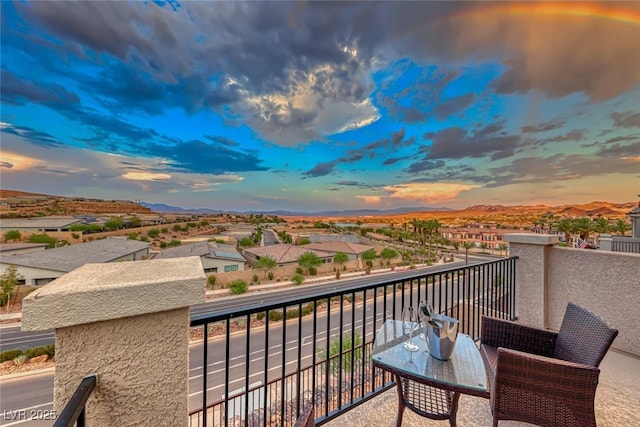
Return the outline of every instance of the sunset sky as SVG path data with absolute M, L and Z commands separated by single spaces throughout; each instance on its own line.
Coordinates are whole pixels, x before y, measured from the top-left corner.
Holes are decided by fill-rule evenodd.
M 462 208 L 478 204 L 563 204 L 595 201 L 630 202 L 640 193 L 640 2 L 312 2 L 50 2 L 2 2 L 1 146 L 0 175 L 2 188 L 49 194 L 131 200 L 193 208 L 264 211 L 285 209 L 303 212 L 367 208 L 387 209 L 406 206 Z

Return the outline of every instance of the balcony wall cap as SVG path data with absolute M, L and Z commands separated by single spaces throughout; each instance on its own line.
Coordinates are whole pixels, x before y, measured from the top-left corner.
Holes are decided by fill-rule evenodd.
M 551 245 L 555 244 L 559 242 L 559 236 L 557 235 L 544 234 L 522 233 L 512 233 L 503 235 L 503 240 L 510 243 L 520 244 L 539 245 Z
M 199 256 L 171 259 L 87 264 L 62 276 L 30 294 L 23 300 L 22 317 L 22 330 L 28 331 L 46 330 L 165 311 L 187 307 L 205 302 L 205 276 Z

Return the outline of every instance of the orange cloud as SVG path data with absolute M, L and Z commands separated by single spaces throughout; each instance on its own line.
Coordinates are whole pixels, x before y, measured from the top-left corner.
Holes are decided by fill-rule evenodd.
M 130 180 L 145 181 L 167 180 L 171 179 L 171 175 L 163 173 L 138 172 L 137 172 L 128 172 L 124 174 L 123 173 L 122 178 Z
M 408 183 L 389 186 L 384 186 L 384 190 L 391 192 L 390 197 L 394 199 L 422 201 L 423 202 L 437 202 L 455 199 L 461 192 L 468 191 L 480 187 L 476 185 L 471 185 L 451 183 Z
M 366 196 L 359 195 L 355 197 L 362 200 L 366 203 L 369 204 L 380 204 L 382 199 L 380 196 Z

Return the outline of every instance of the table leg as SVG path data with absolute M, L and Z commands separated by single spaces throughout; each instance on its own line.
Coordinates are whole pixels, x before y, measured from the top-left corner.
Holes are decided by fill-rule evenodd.
M 456 421 L 457 412 L 458 408 L 458 403 L 460 395 L 460 393 L 456 392 L 454 392 L 451 406 L 450 415 L 450 425 L 451 427 L 455 427 L 457 426 Z
M 404 394 L 402 388 L 402 384 L 401 379 L 399 375 L 395 375 L 395 381 L 397 386 L 398 400 L 398 411 L 396 419 L 396 427 L 401 427 L 404 409 L 405 409 L 404 402 Z

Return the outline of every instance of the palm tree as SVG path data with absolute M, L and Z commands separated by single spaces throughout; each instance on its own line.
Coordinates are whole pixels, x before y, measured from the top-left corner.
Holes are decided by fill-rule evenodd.
M 604 233 L 608 233 L 611 229 L 611 226 L 609 222 L 606 218 L 600 217 L 595 220 L 594 225 L 595 231 L 599 233 L 600 234 Z
M 594 222 L 589 218 L 581 217 L 583 218 L 577 218 L 574 222 L 575 231 L 576 231 L 585 237 L 583 240 L 587 241 L 591 232 L 595 230 Z
M 612 228 L 617 234 L 623 236 L 631 229 L 631 225 L 627 222 L 624 220 L 620 219 L 615 222 L 615 223 Z
M 503 250 L 505 253 L 508 249 L 508 245 L 503 243 L 501 244 L 499 244 L 498 248 L 500 252 L 500 255 L 502 255 Z
M 559 220 L 556 224 L 556 228 L 558 232 L 564 233 L 565 238 L 565 242 L 568 244 L 570 240 L 571 236 L 571 233 L 575 232 L 574 231 L 574 223 L 571 219 L 565 218 Z
M 462 245 L 465 249 L 465 264 L 468 264 L 468 250 L 473 247 L 475 247 L 475 245 L 473 242 L 465 241 L 462 244 Z

